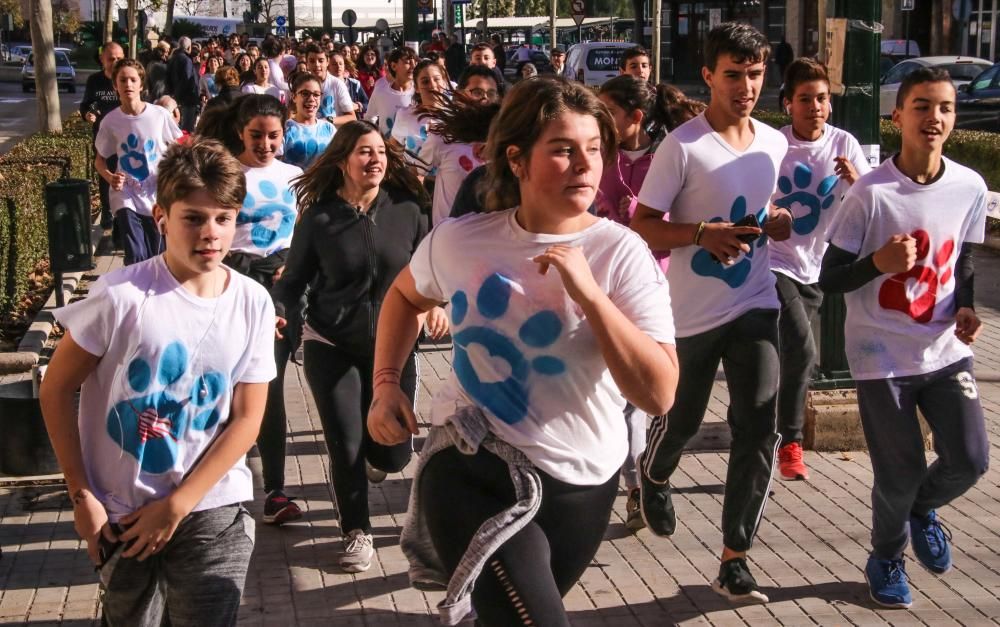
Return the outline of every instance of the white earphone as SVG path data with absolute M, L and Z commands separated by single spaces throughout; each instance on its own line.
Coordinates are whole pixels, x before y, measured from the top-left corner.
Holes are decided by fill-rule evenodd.
M 158 230 L 161 235 L 165 235 L 166 218 L 162 217 L 157 220 L 157 226 Z

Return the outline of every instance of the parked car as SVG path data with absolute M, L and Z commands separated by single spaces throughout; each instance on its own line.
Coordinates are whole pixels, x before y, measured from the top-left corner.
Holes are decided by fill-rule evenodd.
M 75 83 L 76 75 L 75 69 L 68 56 L 69 50 L 64 48 L 55 48 L 56 72 L 57 83 L 58 87 L 65 87 L 69 93 L 75 93 L 77 88 Z M 22 68 L 22 88 L 25 93 L 35 90 L 35 78 L 34 57 L 33 53 L 29 53 L 27 58 Z
M 572 77 L 589 86 L 598 86 L 607 80 L 620 74 L 620 61 L 625 51 L 636 45 L 630 42 L 583 42 L 573 45 L 568 52 L 566 62 L 567 70 Z
M 10 47 L 9 54 L 9 61 L 14 62 L 23 63 L 31 53 L 31 45 L 15 45 Z
M 518 48 L 513 48 L 507 52 L 507 62 L 504 69 L 505 78 L 510 81 L 515 82 L 521 78 L 518 70 L 521 65 L 517 60 Z M 543 50 L 531 50 L 530 61 L 535 67 L 539 74 L 551 74 L 552 70 L 551 63 L 548 55 Z
M 958 88 L 956 128 L 1000 132 L 1000 62 L 981 73 L 969 83 Z
M 880 116 L 891 116 L 896 102 L 896 97 L 902 80 L 912 72 L 921 67 L 930 67 L 946 69 L 957 89 L 975 78 L 982 72 L 990 67 L 992 63 L 984 59 L 965 56 L 936 56 L 934 57 L 919 57 L 905 60 L 899 63 L 889 70 L 881 80 L 880 93 Z

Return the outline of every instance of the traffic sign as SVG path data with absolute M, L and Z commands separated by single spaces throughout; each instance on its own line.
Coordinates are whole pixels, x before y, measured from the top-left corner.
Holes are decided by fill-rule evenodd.
M 464 12 L 462 4 L 455 4 L 453 0 L 454 10 L 454 24 L 460 26 L 464 24 L 464 17 L 463 19 Z
M 348 9 L 343 12 L 342 17 L 342 21 L 345 26 L 352 27 L 357 21 L 357 16 L 355 11 Z
M 277 26 L 275 30 L 276 30 L 276 35 L 280 37 L 286 36 L 287 34 L 287 28 L 284 26 Z
M 278 27 L 283 27 L 286 25 L 287 21 L 285 16 L 281 15 L 280 15 L 275 18 L 275 22 Z
M 432 0 L 417 0 L 417 13 L 426 15 L 433 13 Z
M 584 0 L 572 0 L 571 6 L 572 10 L 571 14 L 574 21 L 577 26 L 580 26 L 586 17 L 585 5 Z
M 902 0 L 901 5 L 901 11 L 910 11 L 914 10 L 915 6 L 915 0 Z

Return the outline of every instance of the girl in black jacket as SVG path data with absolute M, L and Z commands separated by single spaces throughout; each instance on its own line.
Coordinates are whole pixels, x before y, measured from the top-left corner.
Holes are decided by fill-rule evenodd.
M 284 316 L 284 308 L 292 309 L 309 284 L 308 304 L 303 333 L 305 374 L 321 417 L 328 450 L 345 549 L 339 565 L 348 573 L 368 570 L 373 552 L 365 462 L 383 472 L 398 472 L 408 463 L 413 451 L 411 440 L 387 447 L 373 441 L 364 423 L 373 392 L 373 356 L 377 320 L 384 295 L 427 231 L 426 218 L 420 207 L 420 183 L 405 167 L 400 150 L 386 145 L 374 124 L 354 120 L 340 127 L 329 147 L 293 186 L 303 211 L 296 227 L 283 275 L 272 290 L 279 318 Z M 413 402 L 417 380 L 415 356 L 412 352 L 400 377 L 395 380 Z M 441 309 L 429 314 L 427 324 L 431 337 L 439 337 L 447 331 L 447 321 Z

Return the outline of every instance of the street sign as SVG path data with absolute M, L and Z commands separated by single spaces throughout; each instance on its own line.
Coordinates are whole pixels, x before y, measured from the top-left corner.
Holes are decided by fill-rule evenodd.
M 342 21 L 345 26 L 352 27 L 357 21 L 357 16 L 355 10 L 348 9 L 343 12 L 342 17 Z
M 279 27 L 283 27 L 286 25 L 287 21 L 286 17 L 282 15 L 280 15 L 275 18 L 275 24 Z
M 463 8 L 463 4 L 455 4 L 453 0 L 454 10 L 454 24 L 460 26 L 464 24 L 463 14 L 464 14 Z
M 586 17 L 585 5 L 584 0 L 572 0 L 572 4 L 571 6 L 572 10 L 571 14 L 574 21 L 577 26 L 580 26 Z
M 417 13 L 426 15 L 433 13 L 432 0 L 417 0 Z
M 915 0 L 902 0 L 901 5 L 901 11 L 910 11 L 914 10 L 915 6 Z
M 284 26 L 277 26 L 275 30 L 277 36 L 282 37 L 287 35 L 287 28 Z

